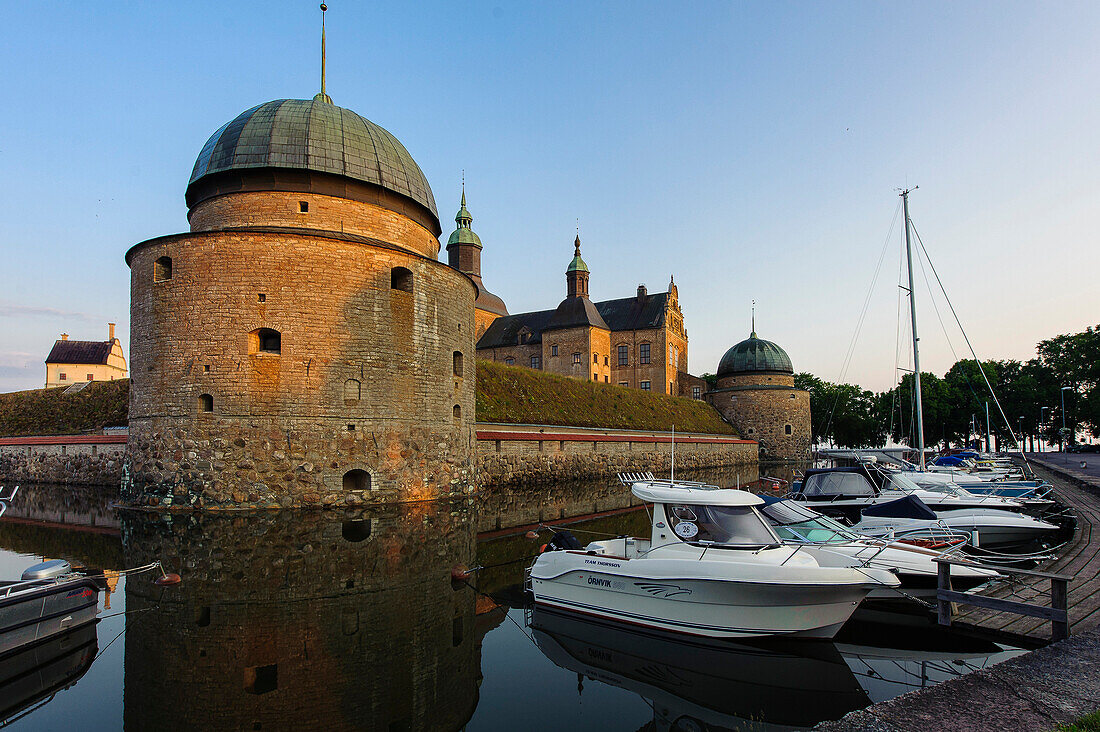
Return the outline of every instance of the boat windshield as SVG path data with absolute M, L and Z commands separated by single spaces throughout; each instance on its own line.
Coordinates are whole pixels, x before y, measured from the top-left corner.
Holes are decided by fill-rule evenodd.
M 812 474 L 806 477 L 803 483 L 801 491 L 804 496 L 811 500 L 830 500 L 842 497 L 873 497 L 875 492 L 871 482 L 864 476 L 858 473 L 850 472 L 823 472 Z
M 808 510 L 792 501 L 779 501 L 763 506 L 762 511 L 772 523 L 775 531 L 782 540 L 800 543 L 848 543 L 858 540 L 858 536 L 837 522 L 816 512 Z
M 899 473 L 894 473 L 890 475 L 890 484 L 888 488 L 905 492 L 909 492 L 921 490 L 921 487 L 919 486 L 909 478 Z
M 709 542 L 729 547 L 756 548 L 780 543 L 777 537 L 763 517 L 752 506 L 728 506 L 671 504 L 667 507 L 670 526 L 678 538 L 690 543 L 699 542 Z

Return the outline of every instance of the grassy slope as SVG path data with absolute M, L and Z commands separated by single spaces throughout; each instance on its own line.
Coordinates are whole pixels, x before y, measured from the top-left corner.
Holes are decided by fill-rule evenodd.
M 76 394 L 65 396 L 63 387 L 0 394 L 0 436 L 46 435 L 53 434 L 77 434 L 87 432 L 97 432 L 106 426 L 126 425 L 129 394 L 129 379 L 110 382 L 93 382 Z
M 734 429 L 708 404 L 702 401 L 646 392 L 640 390 L 568 378 L 526 368 L 479 360 L 476 365 L 477 375 L 476 419 L 481 422 L 537 424 L 664 431 L 675 427 L 677 431 L 706 433 L 735 434 Z
M 567 378 L 522 367 L 511 367 L 487 361 L 478 361 L 476 419 L 485 422 L 538 424 L 665 431 L 675 425 L 677 431 L 724 434 L 736 434 L 734 430 L 705 402 Z M 107 426 L 126 425 L 130 380 L 93 383 L 77 394 L 63 397 L 64 387 L 0 394 L 0 436 L 67 434 L 98 431 Z

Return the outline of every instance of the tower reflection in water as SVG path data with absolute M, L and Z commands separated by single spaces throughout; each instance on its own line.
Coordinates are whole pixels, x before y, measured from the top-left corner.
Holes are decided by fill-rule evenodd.
M 183 584 L 166 590 L 147 583 L 126 583 L 127 608 L 134 618 L 125 636 L 125 729 L 281 729 L 290 727 L 393 730 L 460 729 L 470 717 L 478 701 L 479 644 L 474 632 L 474 592 L 451 581 L 452 566 L 473 561 L 475 536 L 469 508 L 465 504 L 427 503 L 345 514 L 293 512 L 271 514 L 178 516 L 124 515 L 122 529 L 126 564 L 133 567 L 159 558 L 182 570 Z

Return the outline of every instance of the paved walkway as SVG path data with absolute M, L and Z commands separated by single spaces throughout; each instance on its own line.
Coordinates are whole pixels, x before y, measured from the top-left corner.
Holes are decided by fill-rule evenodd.
M 830 732 L 964 732 L 1024 730 L 1042 732 L 1100 708 L 1100 630 L 1091 630 L 1045 648 L 1018 656 L 995 666 L 970 673 L 930 688 L 918 690 L 849 714 L 837 721 L 819 724 L 815 729 Z
M 1083 484 L 1087 484 L 1100 490 L 1100 453 L 1069 454 L 1058 452 L 1046 452 L 1042 453 L 1026 453 L 1027 459 L 1035 464 L 1063 474 L 1066 477 Z

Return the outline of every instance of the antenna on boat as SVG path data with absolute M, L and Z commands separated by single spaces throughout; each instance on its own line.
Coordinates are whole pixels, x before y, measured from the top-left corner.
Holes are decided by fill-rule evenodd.
M 671 466 L 670 471 L 670 482 L 675 483 L 675 477 L 675 426 L 673 423 L 672 427 L 671 450 L 671 458 L 670 462 Z
M 924 449 L 925 449 L 923 427 L 920 369 L 915 298 L 914 276 L 912 262 L 912 253 L 910 237 L 910 221 L 908 207 L 908 194 L 920 187 L 915 185 L 913 189 L 902 189 L 900 195 L 903 199 L 906 251 L 908 270 L 909 293 L 912 329 L 914 366 L 915 417 L 917 430 L 919 457 L 919 470 L 924 471 L 926 467 Z

